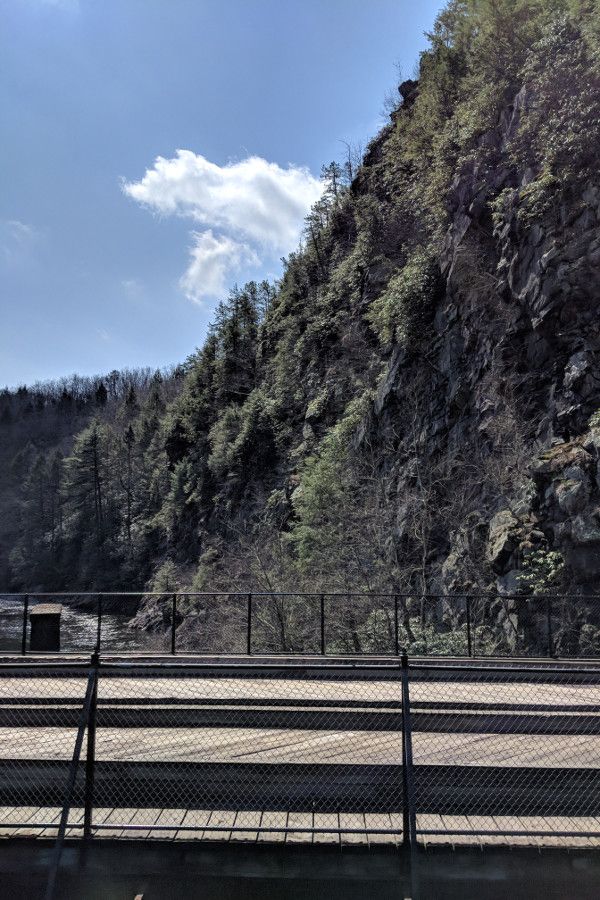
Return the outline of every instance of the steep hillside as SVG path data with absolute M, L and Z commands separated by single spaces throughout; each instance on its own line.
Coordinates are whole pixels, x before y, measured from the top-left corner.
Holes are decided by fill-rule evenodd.
M 170 371 L 134 370 L 114 371 L 103 377 L 71 377 L 0 392 L 0 591 L 22 587 L 50 591 L 92 585 L 99 576 L 103 585 L 138 587 L 140 574 L 118 565 L 109 577 L 107 566 L 111 544 L 119 541 L 119 532 L 127 532 L 128 510 L 132 519 L 133 467 L 128 475 L 129 464 L 134 458 L 133 446 L 151 440 L 167 405 L 179 394 L 186 367 L 179 366 Z M 96 528 L 99 516 L 103 519 L 102 540 L 98 541 Z M 137 438 L 132 442 L 129 427 L 135 421 Z
M 33 468 L 25 480 L 21 531 L 12 548 L 5 587 L 113 588 L 119 578 L 158 589 L 328 589 L 426 592 L 498 589 L 505 592 L 595 588 L 600 571 L 600 317 L 600 17 L 597 3 L 573 0 L 468 0 L 452 3 L 438 16 L 417 79 L 400 84 L 398 106 L 355 172 L 352 161 L 324 168 L 325 193 L 308 218 L 304 245 L 288 259 L 279 285 L 246 285 L 223 302 L 204 346 L 188 363 L 181 393 L 149 420 L 147 408 L 124 411 L 109 422 L 92 423 L 77 437 L 71 456 L 59 464 L 60 526 L 32 521 L 28 506 Z M 139 620 L 151 624 L 155 611 L 149 602 Z M 37 547 L 51 548 L 40 567 Z

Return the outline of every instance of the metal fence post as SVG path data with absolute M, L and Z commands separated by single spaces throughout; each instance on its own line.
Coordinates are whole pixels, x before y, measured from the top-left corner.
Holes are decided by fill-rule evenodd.
M 101 641 L 101 636 L 102 614 L 102 595 L 98 595 L 97 600 L 97 631 L 96 648 L 96 652 L 100 653 Z
M 546 599 L 547 629 L 547 653 L 548 657 L 554 657 L 554 642 L 552 624 L 552 603 L 551 598 L 549 595 Z
M 325 597 L 322 593 L 320 596 L 320 652 L 321 656 L 325 655 L 326 648 L 325 637 Z
M 69 766 L 69 770 L 62 809 L 59 823 L 57 836 L 52 855 L 44 900 L 53 900 L 55 893 L 55 887 L 62 854 L 68 819 L 72 805 L 85 729 L 90 721 L 90 712 L 92 699 L 97 677 L 97 670 L 92 666 L 89 673 L 85 697 L 81 711 L 73 753 Z
M 247 655 L 251 655 L 252 651 L 252 593 L 249 593 L 247 597 Z
M 171 625 L 171 654 L 174 655 L 176 651 L 176 614 L 177 598 L 176 594 L 173 594 L 172 599 L 172 605 L 171 616 L 172 620 Z
M 467 642 L 468 656 L 470 659 L 473 655 L 472 646 L 471 623 L 471 597 L 467 594 L 466 601 L 466 614 L 467 636 Z
M 400 651 L 399 640 L 399 600 L 398 595 L 394 595 L 394 639 L 395 655 L 399 656 Z
M 402 700 L 402 761 L 403 783 L 403 844 L 407 851 L 407 858 L 410 886 L 410 894 L 413 900 L 419 900 L 421 895 L 417 851 L 416 810 L 415 803 L 411 716 L 409 682 L 409 666 L 407 652 L 403 648 L 401 658 Z
M 414 796 L 411 714 L 410 709 L 409 675 L 408 656 L 404 648 L 401 655 L 402 712 L 402 766 L 403 788 L 403 843 L 412 850 L 416 843 L 416 818 Z
M 89 841 L 92 837 L 92 823 L 94 792 L 95 758 L 96 730 L 97 697 L 99 662 L 99 654 L 97 650 L 92 654 L 91 663 L 93 674 L 93 683 L 87 730 L 87 747 L 85 777 L 84 816 L 84 839 Z
M 27 651 L 27 622 L 28 616 L 29 596 L 25 594 L 24 601 L 23 611 L 22 634 L 22 642 L 21 651 L 22 655 L 25 655 Z

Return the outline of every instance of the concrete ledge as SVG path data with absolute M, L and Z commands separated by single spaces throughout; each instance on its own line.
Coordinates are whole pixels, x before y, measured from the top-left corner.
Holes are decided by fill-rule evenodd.
M 150 842 L 139 841 L 95 842 L 87 847 L 67 841 L 58 878 L 56 900 L 131 898 L 142 892 L 146 900 L 202 896 L 202 900 L 353 900 L 394 900 L 411 897 L 409 855 L 395 848 L 300 846 L 197 844 L 182 842 Z M 600 881 L 600 854 L 596 851 L 580 851 L 483 848 L 467 849 L 438 848 L 419 852 L 412 858 L 421 900 L 505 900 L 510 897 L 532 900 L 596 900 Z M 6 897 L 37 897 L 43 894 L 54 843 L 13 839 L 3 843 L 0 859 L 0 876 Z

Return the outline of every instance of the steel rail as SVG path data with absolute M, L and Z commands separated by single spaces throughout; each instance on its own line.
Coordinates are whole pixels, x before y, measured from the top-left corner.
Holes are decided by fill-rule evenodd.
M 71 807 L 85 730 L 88 724 L 97 678 L 97 667 L 92 664 L 89 674 L 86 692 L 80 718 L 73 754 L 69 768 L 69 772 L 55 846 L 46 887 L 45 900 L 53 900 L 57 876 L 61 859 L 67 825 Z

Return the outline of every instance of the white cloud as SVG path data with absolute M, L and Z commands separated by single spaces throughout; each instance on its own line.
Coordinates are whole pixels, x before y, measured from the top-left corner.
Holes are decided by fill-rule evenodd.
M 32 239 L 35 235 L 35 231 L 32 226 L 29 225 L 18 220 L 13 219 L 11 220 L 2 220 L 2 226 L 4 231 L 8 235 L 15 241 L 19 243 L 25 243 Z
M 123 183 L 123 192 L 142 205 L 162 215 L 175 215 L 189 218 L 205 229 L 194 232 L 190 264 L 180 283 L 187 296 L 197 301 L 204 296 L 214 296 L 227 288 L 227 281 L 244 265 L 257 265 L 288 253 L 297 246 L 301 235 L 304 217 L 322 192 L 322 183 L 305 168 L 289 165 L 286 169 L 255 156 L 223 166 L 212 163 L 203 156 L 188 150 L 178 150 L 173 158 L 158 157 L 140 181 Z
M 34 241 L 38 235 L 35 229 L 31 226 L 19 220 L 13 219 L 8 220 L 0 220 L 0 251 L 5 261 L 10 262 L 17 262 L 22 260 L 27 256 Z
M 129 278 L 121 280 L 121 286 L 128 297 L 134 299 L 140 296 L 143 291 L 143 284 L 136 278 Z
M 238 242 L 224 235 L 218 237 L 210 230 L 203 232 L 192 232 L 193 244 L 190 250 L 191 261 L 186 271 L 180 280 L 180 285 L 188 299 L 198 303 L 205 297 L 216 296 L 224 293 L 228 287 L 227 279 L 230 274 L 239 270 L 242 265 L 260 266 L 260 259 L 250 245 Z

